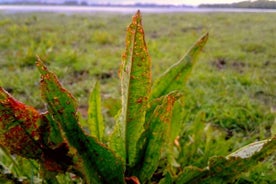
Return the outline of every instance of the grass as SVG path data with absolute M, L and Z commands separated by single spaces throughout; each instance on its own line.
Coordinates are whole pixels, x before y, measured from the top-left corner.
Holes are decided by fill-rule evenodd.
M 190 160 L 183 160 L 178 162 L 195 164 L 200 166 L 206 165 L 207 159 L 210 155 L 226 155 L 231 151 L 256 140 L 261 140 L 275 134 L 276 88 L 276 61 L 275 24 L 276 14 L 270 13 L 168 13 L 164 14 L 143 14 L 143 22 L 153 67 L 153 80 L 169 66 L 179 60 L 200 35 L 207 31 L 211 34 L 206 48 L 200 57 L 187 86 L 185 104 L 180 111 L 185 116 L 179 121 L 185 121 L 186 125 L 182 131 L 183 135 L 190 135 L 181 137 L 179 141 L 190 140 L 186 147 L 189 152 L 180 154 L 188 155 Z M 125 30 L 131 16 L 123 14 L 104 13 L 75 15 L 38 13 L 30 14 L 2 14 L 0 16 L 0 85 L 26 104 L 32 105 L 41 110 L 45 108 L 40 98 L 39 83 L 39 75 L 34 63 L 36 54 L 44 59 L 51 70 L 55 71 L 65 87 L 73 93 L 80 103 L 80 112 L 85 115 L 87 107 L 88 93 L 96 80 L 101 81 L 102 95 L 106 101 L 104 105 L 118 107 L 117 102 L 120 92 L 119 81 L 117 73 L 120 63 L 121 54 L 124 48 Z M 268 161 L 255 168 L 253 172 L 245 173 L 237 183 L 264 183 L 276 180 L 276 159 L 274 155 Z M 109 115 L 115 112 L 104 109 L 107 121 L 113 122 Z

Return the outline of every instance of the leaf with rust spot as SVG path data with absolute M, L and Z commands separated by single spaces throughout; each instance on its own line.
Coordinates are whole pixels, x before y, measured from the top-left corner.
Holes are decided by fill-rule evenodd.
M 132 177 L 126 177 L 125 180 L 127 184 L 140 184 L 140 182 L 138 178 L 134 176 L 130 176 Z
M 110 145 L 126 162 L 128 166 L 133 167 L 138 161 L 138 156 L 139 138 L 144 130 L 143 126 L 145 121 L 145 115 L 151 88 L 151 62 L 145 41 L 140 12 L 139 11 L 133 16 L 132 23 L 127 27 L 126 44 L 126 49 L 122 56 L 122 63 L 120 72 L 121 78 L 122 100 L 122 111 L 111 139 Z
M 41 116 L 39 112 L 32 107 L 24 104 L 18 101 L 2 88 L 0 86 L 0 144 L 8 148 L 11 153 L 20 155 L 24 157 L 38 159 L 42 152 L 41 148 L 42 140 L 42 131 L 40 128 L 40 122 Z
M 49 71 L 42 61 L 38 57 L 37 66 L 41 74 L 41 86 L 42 96 L 48 106 L 49 113 L 53 118 L 61 127 L 70 145 L 74 147 L 77 150 L 78 154 L 82 160 L 86 177 L 86 182 L 91 183 L 111 183 L 115 181 L 119 183 L 123 183 L 124 179 L 123 175 L 124 171 L 122 163 L 120 159 L 116 157 L 114 153 L 103 144 L 99 142 L 95 138 L 85 135 L 83 131 L 80 127 L 78 123 L 77 108 L 77 104 L 75 99 L 59 82 L 55 74 Z
M 173 92 L 161 98 L 161 102 L 159 106 L 158 104 L 155 109 L 149 118 L 148 123 L 146 126 L 146 132 L 143 134 L 146 138 L 144 153 L 141 163 L 140 167 L 136 169 L 137 174 L 142 183 L 143 183 L 150 179 L 156 170 L 158 166 L 161 155 L 161 151 L 165 149 L 169 139 L 168 138 L 170 133 L 171 123 L 171 118 L 174 104 L 177 99 L 181 96 L 178 92 Z
M 208 39 L 208 33 L 204 35 L 195 43 L 181 60 L 173 65 L 169 68 L 155 81 L 152 88 L 152 92 L 151 99 L 154 99 L 160 97 L 169 93 L 175 90 L 179 90 L 180 91 L 182 90 L 184 85 L 187 80 L 190 73 L 197 60 L 197 57 L 201 50 L 202 50 Z

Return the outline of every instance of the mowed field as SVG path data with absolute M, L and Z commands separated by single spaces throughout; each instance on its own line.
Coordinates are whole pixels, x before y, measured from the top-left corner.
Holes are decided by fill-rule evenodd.
M 185 114 L 183 131 L 183 135 L 190 134 L 199 137 L 197 144 L 199 150 L 184 162 L 204 166 L 211 155 L 225 155 L 248 143 L 264 139 L 276 134 L 276 13 L 177 13 L 151 14 L 142 12 L 144 28 L 148 47 L 152 62 L 152 74 L 153 80 L 171 65 L 183 57 L 185 53 L 202 34 L 209 32 L 209 39 L 206 46 L 200 55 L 197 63 L 185 87 L 185 104 L 180 112 Z M 118 75 L 121 59 L 121 54 L 124 50 L 126 27 L 130 23 L 132 15 L 114 13 L 80 14 L 36 13 L 12 14 L 0 13 L 0 85 L 21 101 L 42 111 L 46 108 L 40 96 L 39 81 L 39 74 L 35 66 L 36 56 L 40 56 L 51 70 L 55 72 L 62 83 L 79 101 L 80 112 L 85 119 L 89 93 L 96 80 L 100 81 L 106 122 L 112 127 L 113 117 L 116 113 L 106 107 L 120 106 L 120 81 Z M 252 172 L 244 174 L 242 182 L 265 182 L 276 181 L 276 156 L 271 156 L 268 160 L 255 168 Z M 217 136 L 207 149 L 204 145 L 208 136 Z

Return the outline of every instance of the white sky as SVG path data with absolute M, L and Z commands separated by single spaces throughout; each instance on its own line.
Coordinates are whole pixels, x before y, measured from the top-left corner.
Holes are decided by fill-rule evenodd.
M 139 2 L 144 3 L 148 3 L 165 4 L 173 4 L 180 5 L 178 4 L 193 5 L 206 4 L 223 3 L 230 3 L 244 1 L 246 0 L 122 0 L 120 1 L 127 4 L 128 3 L 132 4 L 131 3 Z
M 179 0 L 170 0 L 171 2 L 179 4 L 186 4 L 193 5 L 206 4 L 210 4 L 225 3 L 231 3 L 245 1 L 243 0 L 181 0 L 183 1 Z

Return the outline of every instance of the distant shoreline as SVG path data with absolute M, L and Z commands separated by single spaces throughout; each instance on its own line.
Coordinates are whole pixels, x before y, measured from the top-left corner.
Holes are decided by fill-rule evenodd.
M 38 12 L 42 12 L 77 13 L 84 13 L 103 12 L 131 14 L 139 9 L 145 13 L 175 13 L 180 12 L 178 13 L 184 12 L 182 13 L 189 12 L 201 13 L 216 12 L 241 12 L 264 13 L 276 13 L 276 9 L 269 9 L 235 8 L 209 8 L 187 7 L 155 7 L 133 6 L 79 6 L 57 5 L 4 5 L 0 5 L 0 12 L 11 13 L 19 13 Z
M 123 4 L 74 4 L 50 3 L 0 3 L 0 7 L 2 5 L 6 5 L 25 6 L 70 6 L 89 7 L 140 7 L 159 8 L 169 8 L 173 7 L 178 8 L 195 8 L 199 6 L 188 5 L 182 4 L 184 5 L 163 4 L 147 3 Z
M 11 1 L 3 0 L 4 1 L 0 2 L 0 6 L 3 5 L 11 5 L 18 6 L 22 5 L 27 6 L 64 6 L 87 7 L 111 7 L 134 8 L 138 8 L 136 7 L 143 8 L 199 8 L 234 9 L 265 9 L 265 10 L 269 9 L 276 10 L 276 1 L 274 0 L 256 0 L 252 1 L 244 0 L 239 2 L 227 3 L 216 3 L 206 4 L 204 3 L 197 6 L 185 4 L 186 3 L 176 5 L 169 2 L 163 3 L 165 2 L 159 3 L 143 2 L 129 3 L 127 4 L 115 3 L 111 1 L 104 2 L 98 1 L 94 1 L 92 4 L 91 2 L 86 0 L 82 0 L 81 3 L 79 0 L 61 1 L 56 1 L 54 2 L 45 0 L 41 1 L 34 2 L 25 0 L 15 0 Z

